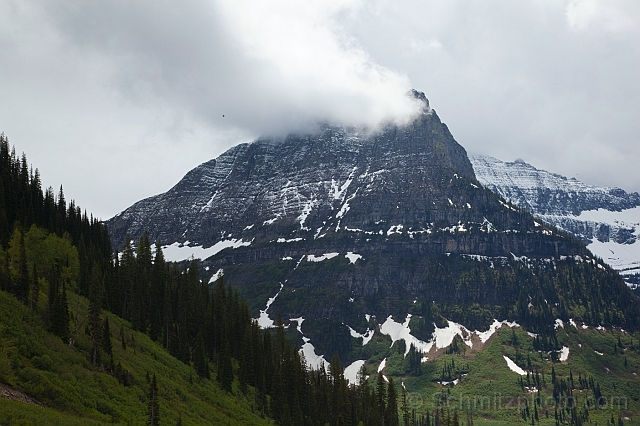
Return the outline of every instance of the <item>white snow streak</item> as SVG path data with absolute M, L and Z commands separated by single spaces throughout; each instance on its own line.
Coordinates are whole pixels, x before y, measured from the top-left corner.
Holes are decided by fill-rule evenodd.
M 177 262 L 192 258 L 201 259 L 206 259 L 214 255 L 227 248 L 232 248 L 234 249 L 243 246 L 248 246 L 254 241 L 244 241 L 241 239 L 231 239 L 218 242 L 211 247 L 205 248 L 199 245 L 190 246 L 188 241 L 183 244 L 176 242 L 170 245 L 161 247 L 166 261 Z
M 224 275 L 224 272 L 222 268 L 221 268 L 210 278 L 209 283 L 210 284 L 215 282 L 219 279 Z
M 509 369 L 514 372 L 522 376 L 526 376 L 526 372 L 516 364 L 516 363 L 506 356 L 502 355 L 505 360 Z
M 270 319 L 267 312 L 272 303 L 274 302 L 282 290 L 283 289 L 283 285 L 281 282 L 279 291 L 277 293 L 274 297 L 268 299 L 265 309 L 260 311 L 260 315 L 257 321 L 259 326 L 264 329 L 274 327 L 274 321 Z
M 307 261 L 312 262 L 320 262 L 322 261 L 331 259 L 339 255 L 339 253 L 335 252 L 331 252 L 333 253 L 327 253 L 320 256 L 311 255 L 307 255 Z

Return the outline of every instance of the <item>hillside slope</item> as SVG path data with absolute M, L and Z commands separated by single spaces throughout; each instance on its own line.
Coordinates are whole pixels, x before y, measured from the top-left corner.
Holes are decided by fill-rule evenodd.
M 17 394 L 27 394 L 33 404 L 0 397 L 0 424 L 51 425 L 67 425 L 146 424 L 149 389 L 148 375 L 156 375 L 158 384 L 161 424 L 176 424 L 180 417 L 185 425 L 229 424 L 234 425 L 267 425 L 272 423 L 251 412 L 252 404 L 239 395 L 233 396 L 222 391 L 214 381 L 199 378 L 194 369 L 172 357 L 160 346 L 144 334 L 132 330 L 130 324 L 114 315 L 109 315 L 115 362 L 121 366 L 122 374 L 127 376 L 127 383 L 122 383 L 116 376 L 106 373 L 102 367 L 93 367 L 89 361 L 90 339 L 83 331 L 79 331 L 74 350 L 44 329 L 41 317 L 7 293 L 0 290 L 0 383 Z M 84 317 L 87 309 L 87 301 L 69 292 L 72 316 Z M 126 348 L 122 345 L 119 335 L 122 329 Z

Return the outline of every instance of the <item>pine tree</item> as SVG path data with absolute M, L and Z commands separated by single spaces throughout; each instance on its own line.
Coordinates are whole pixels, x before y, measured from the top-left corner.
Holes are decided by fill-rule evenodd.
M 397 392 L 394 383 L 393 379 L 390 376 L 387 391 L 387 405 L 385 411 L 385 426 L 398 426 L 398 417 L 397 396 Z
M 161 338 L 163 321 L 163 314 L 166 280 L 166 264 L 160 243 L 156 241 L 155 250 L 155 256 L 153 264 L 151 283 L 149 311 L 148 315 L 150 325 L 149 330 L 149 334 L 152 340 L 157 341 Z
M 381 371 L 378 375 L 376 383 L 376 390 L 375 388 L 377 398 L 376 402 L 378 412 L 381 418 L 384 417 L 384 413 L 386 412 L 386 403 L 387 399 L 386 392 L 386 388 L 383 374 Z
M 225 340 L 222 345 L 219 355 L 217 371 L 217 379 L 220 384 L 222 388 L 228 392 L 232 392 L 233 373 L 233 369 L 231 359 L 230 348 L 228 340 Z
M 37 307 L 39 296 L 39 290 L 40 292 L 37 269 L 34 261 L 33 265 L 31 281 L 29 291 L 29 302 L 31 309 L 36 309 Z
M 89 328 L 91 333 L 92 347 L 92 361 L 95 366 L 99 361 L 99 354 L 98 349 L 101 343 L 103 337 L 100 317 L 103 285 L 102 280 L 102 275 L 97 264 L 92 270 L 89 292 Z
M 109 322 L 109 318 L 106 316 L 102 326 L 102 336 L 101 345 L 105 353 L 110 357 L 109 368 L 110 370 L 113 369 L 113 363 L 114 365 L 113 356 L 113 349 L 111 339 L 111 335 Z
M 58 327 L 59 335 L 65 342 L 68 337 L 70 330 L 69 321 L 70 317 L 68 305 L 67 294 L 66 281 L 63 281 L 58 301 L 58 312 L 57 316 L 59 323 Z
M 276 366 L 272 379 L 271 402 L 271 416 L 273 417 L 277 424 L 284 424 L 285 417 L 285 413 L 288 413 L 288 408 L 286 402 L 286 398 L 281 370 L 280 366 Z
M 151 382 L 149 394 L 148 413 L 148 419 L 145 425 L 152 426 L 157 426 L 161 423 L 159 421 L 160 417 L 159 412 L 158 390 L 155 372 Z
M 25 304 L 28 304 L 30 283 L 29 277 L 25 247 L 24 236 L 24 232 L 20 231 L 19 248 L 18 271 L 15 294 L 18 299 Z
M 194 365 L 197 373 L 199 377 L 206 378 L 210 378 L 209 366 L 208 361 L 206 357 L 203 338 L 202 339 L 202 334 L 198 333 L 194 345 L 193 355 Z

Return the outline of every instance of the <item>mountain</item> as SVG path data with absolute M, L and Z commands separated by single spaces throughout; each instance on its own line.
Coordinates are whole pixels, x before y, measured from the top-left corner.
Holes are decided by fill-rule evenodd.
M 324 124 L 316 133 L 275 138 L 261 138 L 252 143 L 239 145 L 194 169 L 166 193 L 140 201 L 108 221 L 114 247 L 122 247 L 128 234 L 135 242 L 146 230 L 152 240 L 162 240 L 167 260 L 179 260 L 198 257 L 203 275 L 212 283 L 221 278 L 239 290 L 262 325 L 269 326 L 278 313 L 300 332 L 309 359 L 315 357 L 315 349 L 328 357 L 335 352 L 349 362 L 366 355 L 363 343 L 381 331 L 385 317 L 412 332 L 413 337 L 424 343 L 431 340 L 435 325 L 453 321 L 471 330 L 486 330 L 496 320 L 515 320 L 534 333 L 553 334 L 555 318 L 572 318 L 593 325 L 618 325 L 630 330 L 640 326 L 640 304 L 615 272 L 593 257 L 581 241 L 534 218 L 528 211 L 506 202 L 479 183 L 464 148 L 458 144 L 421 92 L 412 93 L 424 103 L 421 114 L 405 127 L 389 125 L 377 131 Z
M 590 250 L 623 275 L 630 285 L 637 287 L 640 269 L 640 196 L 637 192 L 628 193 L 619 188 L 598 187 L 585 184 L 573 178 L 569 179 L 560 175 L 537 169 L 524 161 L 506 162 L 487 156 L 471 156 L 470 160 L 477 178 L 482 184 L 512 203 L 531 212 L 537 217 L 558 228 L 574 235 L 587 244 Z
M 211 255 L 223 248 L 247 246 L 252 250 L 282 251 L 293 255 L 292 245 L 314 249 L 340 245 L 349 248 L 384 246 L 396 236 L 400 246 L 419 246 L 424 253 L 460 253 L 490 255 L 571 255 L 587 253 L 581 245 L 545 229 L 526 213 L 507 205 L 478 184 L 465 150 L 453 138 L 446 125 L 442 123 L 422 93 L 416 93 L 424 102 L 423 112 L 413 123 L 403 128 L 389 126 L 378 132 L 327 125 L 314 135 L 291 135 L 282 139 L 259 139 L 250 144 L 241 144 L 190 171 L 178 184 L 165 193 L 139 202 L 107 221 L 115 247 L 122 246 L 126 234 L 136 241 L 147 230 L 153 240 L 159 240 L 169 247 L 168 257 L 182 248 L 186 254 L 202 248 L 202 255 Z

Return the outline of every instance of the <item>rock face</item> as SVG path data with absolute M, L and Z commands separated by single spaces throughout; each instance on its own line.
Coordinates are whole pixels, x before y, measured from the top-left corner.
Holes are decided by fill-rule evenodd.
M 542 227 L 536 225 L 530 216 L 505 205 L 478 184 L 471 164 L 463 147 L 458 144 L 421 93 L 414 92 L 424 103 L 423 113 L 405 128 L 390 126 L 374 134 L 360 129 L 325 126 L 315 135 L 291 135 L 283 139 L 259 139 L 252 143 L 239 145 L 190 171 L 176 186 L 163 194 L 140 201 L 107 222 L 116 247 L 120 246 L 128 233 L 134 241 L 146 230 L 153 240 L 206 247 L 225 241 L 252 241 L 252 247 L 282 239 L 290 241 L 301 239 L 315 246 L 329 246 L 336 240 L 352 240 L 368 236 L 404 236 L 416 244 L 422 244 L 428 252 L 451 252 L 504 255 L 533 255 L 572 254 L 579 250 L 562 238 L 550 236 L 535 244 L 517 233 L 524 232 L 542 235 Z M 497 242 L 488 245 L 487 238 Z
M 107 221 L 115 247 L 121 246 L 127 234 L 135 241 L 146 231 L 164 244 L 165 258 L 175 261 L 198 257 L 202 277 L 212 283 L 221 278 L 239 290 L 262 325 L 268 326 L 279 311 L 286 319 L 304 320 L 303 331 L 324 354 L 349 354 L 350 325 L 364 334 L 372 316 L 404 318 L 410 313 L 418 323 L 414 331 L 427 339 L 436 311 L 471 328 L 489 326 L 495 318 L 527 321 L 533 327 L 553 327 L 552 306 L 566 307 L 561 301 L 585 282 L 568 282 L 570 276 L 594 276 L 603 287 L 603 309 L 622 300 L 624 313 L 637 308 L 619 276 L 593 259 L 583 243 L 537 220 L 528 212 L 504 201 L 479 183 L 464 148 L 460 146 L 421 93 L 413 94 L 424 102 L 421 114 L 405 127 L 388 126 L 376 132 L 326 125 L 313 135 L 291 135 L 281 139 L 264 138 L 238 146 L 190 171 L 177 185 L 163 194 L 143 200 Z
M 463 211 L 455 213 L 443 195 L 454 174 L 470 182 L 475 180 L 473 171 L 464 149 L 455 141 L 447 128 L 429 107 L 426 98 L 423 114 L 406 128 L 388 127 L 381 132 L 371 134 L 359 129 L 324 126 L 317 135 L 290 136 L 282 140 L 259 139 L 252 143 L 238 145 L 215 159 L 201 165 L 188 173 L 176 186 L 164 194 L 141 201 L 110 220 L 108 224 L 116 243 L 121 243 L 126 233 L 136 238 L 145 230 L 163 242 L 188 241 L 208 246 L 230 235 L 262 239 L 284 234 L 286 238 L 320 236 L 332 229 L 351 227 L 380 230 L 387 221 L 406 226 L 419 226 L 451 216 L 454 224 L 468 215 Z
M 506 162 L 487 156 L 470 157 L 477 178 L 482 184 L 507 200 L 529 211 L 546 222 L 574 235 L 586 243 L 591 251 L 600 257 L 626 277 L 627 281 L 635 283 L 634 275 L 640 273 L 640 193 L 628 193 L 619 188 L 605 188 L 587 185 L 575 179 L 569 179 L 560 175 L 537 169 L 524 161 Z

